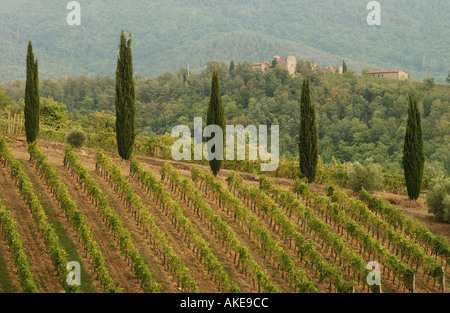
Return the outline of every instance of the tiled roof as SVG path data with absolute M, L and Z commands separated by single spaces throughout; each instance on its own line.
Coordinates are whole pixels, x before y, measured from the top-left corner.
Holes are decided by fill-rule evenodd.
M 401 71 L 402 70 L 380 70 L 378 71 L 371 71 L 370 74 L 386 73 L 397 73 Z

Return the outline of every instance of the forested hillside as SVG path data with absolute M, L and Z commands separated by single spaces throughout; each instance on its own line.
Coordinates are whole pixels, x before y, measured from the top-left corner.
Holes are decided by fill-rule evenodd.
M 227 124 L 280 125 L 280 153 L 285 157 L 298 156 L 299 106 L 302 79 L 307 75 L 311 77 L 312 98 L 315 103 L 319 130 L 319 153 L 326 164 L 334 157 L 342 161 L 363 161 L 368 158 L 392 170 L 401 171 L 401 158 L 405 131 L 409 92 L 413 92 L 418 98 L 422 114 L 426 161 L 425 172 L 431 175 L 450 174 L 450 85 L 436 84 L 431 78 L 422 83 L 401 81 L 350 74 L 327 74 L 311 70 L 311 63 L 302 60 L 298 64 L 299 75 L 293 79 L 284 69 L 277 67 L 267 73 L 256 72 L 247 64 L 237 67 L 229 73 L 228 66 L 222 63 L 209 62 L 206 69 L 200 73 L 187 75 L 186 69 L 181 69 L 176 73 L 164 73 L 155 78 L 136 77 L 137 107 L 137 127 L 139 135 L 150 135 L 170 133 L 174 125 L 185 124 L 193 129 L 194 117 L 199 116 L 206 120 L 205 114 L 209 99 L 211 73 L 214 66 L 219 65 L 222 92 Z M 41 81 L 41 97 L 48 98 L 43 101 L 43 119 L 50 127 L 68 129 L 77 124 L 90 131 L 114 131 L 114 78 L 103 76 L 90 77 L 83 75 L 78 77 L 68 77 L 55 80 L 46 79 Z M 24 83 L 16 82 L 5 86 L 7 92 L 19 103 L 24 94 Z M 105 115 L 95 111 L 104 111 Z M 69 125 L 65 122 L 69 117 Z
M 444 82 L 449 68 L 449 51 L 448 46 L 450 35 L 448 2 L 443 0 L 421 1 L 391 0 L 381 1 L 381 26 L 369 26 L 366 22 L 368 1 L 296 0 L 275 1 L 271 0 L 235 0 L 219 1 L 179 0 L 125 1 L 111 0 L 81 1 L 81 26 L 70 26 L 66 24 L 67 1 L 45 0 L 28 1 L 22 0 L 2 0 L 0 7 L 0 69 L 0 79 L 4 82 L 25 78 L 24 57 L 28 41 L 32 39 L 40 66 L 40 78 L 52 78 L 90 74 L 113 75 L 118 44 L 117 35 L 121 29 L 133 33 L 135 70 L 136 74 L 151 77 L 189 65 L 192 70 L 201 70 L 207 61 L 212 60 L 241 62 L 270 60 L 273 55 L 293 54 L 299 59 L 314 59 L 322 66 L 329 65 L 338 66 L 345 59 L 350 68 L 360 72 L 363 67 L 373 69 L 404 68 L 409 70 L 413 80 L 421 80 L 427 77 L 435 77 L 438 82 Z

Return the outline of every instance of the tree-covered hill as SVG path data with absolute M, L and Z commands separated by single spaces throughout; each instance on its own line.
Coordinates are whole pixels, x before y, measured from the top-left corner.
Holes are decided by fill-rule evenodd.
M 280 125 L 280 155 L 287 157 L 298 156 L 299 108 L 302 81 L 305 76 L 311 76 L 312 101 L 316 104 L 316 112 L 319 131 L 319 154 L 327 164 L 333 157 L 342 161 L 363 161 L 370 158 L 388 168 L 400 172 L 403 142 L 405 134 L 409 92 L 413 92 L 418 98 L 421 112 L 426 155 L 425 172 L 432 175 L 450 174 L 450 85 L 435 84 L 433 79 L 428 79 L 423 82 L 413 82 L 358 75 L 347 73 L 343 75 L 331 74 L 311 70 L 311 63 L 299 60 L 297 68 L 299 74 L 294 78 L 279 66 L 265 73 L 254 71 L 248 63 L 235 68 L 231 73 L 225 63 L 208 62 L 205 70 L 187 76 L 186 69 L 181 69 L 175 73 L 166 72 L 155 78 L 136 77 L 137 116 L 137 134 L 148 136 L 170 134 L 173 127 L 179 124 L 187 124 L 192 130 L 194 117 L 202 117 L 205 124 L 211 84 L 211 74 L 214 67 L 219 65 L 222 97 L 227 124 L 258 125 Z M 115 79 L 108 76 L 90 76 L 82 75 L 77 77 L 66 77 L 55 80 L 43 79 L 40 84 L 42 97 L 53 99 L 43 101 L 47 104 L 57 102 L 64 105 L 70 113 L 69 123 L 49 122 L 53 127 L 55 123 L 68 130 L 75 125 L 80 125 L 88 131 L 103 131 L 105 127 L 113 131 Z M 24 82 L 8 83 L 5 88 L 11 99 L 0 89 L 0 113 L 3 107 L 14 108 L 12 101 L 20 103 L 24 93 Z M 56 111 L 53 116 L 61 116 Z
M 23 0 L 2 0 L 0 7 L 0 78 L 4 82 L 25 78 L 25 56 L 27 41 L 32 40 L 39 63 L 40 77 L 56 78 L 60 76 L 91 74 L 113 75 L 117 56 L 118 38 L 121 29 L 133 33 L 134 62 L 136 74 L 148 77 L 190 65 L 191 69 L 200 70 L 206 62 L 213 59 L 225 62 L 257 61 L 269 60 L 275 54 L 282 55 L 293 54 L 299 59 L 314 59 L 322 66 L 329 65 L 338 66 L 344 58 L 350 67 L 359 72 L 363 67 L 374 69 L 383 68 L 404 68 L 409 70 L 414 80 L 421 80 L 426 77 L 436 77 L 438 82 L 443 82 L 447 76 L 449 66 L 450 11 L 446 0 L 391 0 L 381 1 L 381 26 L 369 26 L 366 22 L 368 1 L 350 0 L 346 1 L 284 0 L 280 1 L 266 0 L 155 0 L 149 1 L 87 0 L 81 1 L 81 26 L 69 26 L 66 22 L 68 1 L 46 0 L 27 1 Z

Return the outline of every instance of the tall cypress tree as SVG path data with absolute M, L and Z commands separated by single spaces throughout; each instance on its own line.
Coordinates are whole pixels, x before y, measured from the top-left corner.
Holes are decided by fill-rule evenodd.
M 343 66 L 342 64 L 343 69 L 343 73 L 347 73 L 347 66 L 345 60 L 343 60 Z
M 318 138 L 317 127 L 315 117 L 315 107 L 311 100 L 310 81 L 309 77 L 304 79 L 302 88 L 300 109 L 301 115 L 299 138 L 299 157 L 300 155 L 299 165 L 301 173 L 307 178 L 309 182 L 313 182 L 315 180 L 318 158 Z
M 235 67 L 234 60 L 232 60 L 230 61 L 229 70 L 229 74 L 233 74 L 232 73 Z
M 34 57 L 33 49 L 31 41 L 29 41 L 26 62 L 26 71 L 25 102 L 24 112 L 25 120 L 25 124 L 26 138 L 28 143 L 32 143 L 36 140 L 39 130 L 40 106 L 39 86 L 38 67 L 38 61 Z
M 417 103 L 417 99 L 413 99 L 410 94 L 409 99 L 407 125 L 404 143 L 402 164 L 403 162 L 404 172 L 408 195 L 411 200 L 417 200 L 421 192 L 424 164 L 425 158 L 424 154 L 423 139 L 421 124 L 421 118 Z
M 211 85 L 211 92 L 209 104 L 207 111 L 207 118 L 206 125 L 216 125 L 221 127 L 223 132 L 225 129 L 225 119 L 224 108 L 221 97 L 220 88 L 219 72 L 218 68 L 215 68 L 212 74 Z M 220 170 L 222 164 L 222 160 L 218 160 L 215 158 L 209 161 L 212 172 L 215 177 Z M 216 145 L 214 146 L 211 152 L 215 152 Z M 214 134 L 216 136 L 218 135 Z
M 118 148 L 118 152 L 122 159 L 128 160 L 131 156 L 135 138 L 135 126 L 136 104 L 135 87 L 133 73 L 132 53 L 131 44 L 131 33 L 129 36 L 129 40 L 126 39 L 124 31 L 122 29 L 119 48 L 119 56 L 117 61 L 116 76 L 116 95 L 115 99 L 116 119 L 116 135 Z
M 276 67 L 277 63 L 278 65 L 278 60 L 275 58 L 273 58 L 272 61 L 272 65 L 270 66 L 275 67 Z

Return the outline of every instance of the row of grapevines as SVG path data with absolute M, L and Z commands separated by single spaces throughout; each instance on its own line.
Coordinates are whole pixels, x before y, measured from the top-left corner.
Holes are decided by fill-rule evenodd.
M 5 140 L 3 137 L 0 141 L 0 157 L 3 161 L 4 165 L 8 167 L 11 176 L 15 182 L 19 190 L 19 191 L 31 212 L 40 233 L 44 240 L 44 242 L 59 276 L 60 282 L 64 289 L 68 292 L 79 292 L 79 285 L 70 285 L 66 283 L 66 278 L 70 271 L 66 268 L 69 261 L 67 252 L 60 246 L 59 239 L 51 223 L 49 223 L 44 209 L 39 199 L 35 193 L 31 181 L 25 173 L 23 165 L 16 159 L 8 148 Z
M 66 147 L 66 152 L 64 160 L 65 166 L 67 166 L 77 175 L 79 182 L 83 184 L 84 191 L 87 192 L 103 219 L 106 223 L 108 228 L 118 240 L 121 254 L 125 257 L 126 260 L 131 262 L 135 275 L 140 284 L 143 291 L 154 293 L 160 292 L 160 287 L 153 277 L 152 273 L 146 264 L 142 255 L 134 245 L 130 232 L 123 224 L 118 214 L 110 208 L 109 202 L 107 197 L 103 192 L 97 182 L 82 165 L 77 159 L 70 147 Z
M 24 292 L 29 293 L 39 293 L 39 290 L 34 280 L 34 277 L 30 269 L 29 262 L 20 236 L 17 231 L 16 227 L 16 223 L 10 212 L 6 209 L 2 200 L 0 198 L 0 227 L 3 234 L 7 242 L 14 261 L 15 267 L 17 268 L 19 280 Z
M 152 192 L 155 197 L 155 201 L 161 206 L 163 213 L 170 217 L 173 225 L 176 229 L 183 232 L 182 235 L 189 246 L 192 242 L 194 251 L 201 263 L 203 263 L 208 272 L 211 276 L 213 280 L 217 282 L 220 289 L 225 292 L 240 292 L 240 287 L 233 283 L 231 279 L 225 270 L 223 263 L 219 261 L 209 247 L 209 243 L 204 238 L 199 235 L 195 226 L 190 219 L 185 216 L 180 206 L 164 188 L 162 181 L 157 179 L 150 171 L 145 171 L 142 166 L 136 159 L 132 159 L 130 167 L 130 174 L 146 188 L 147 192 Z M 107 170 L 114 170 L 114 168 L 108 165 L 109 161 L 106 156 L 98 154 L 99 163 Z
M 382 200 L 372 195 L 364 189 L 360 195 L 360 199 L 367 204 L 368 208 L 373 212 L 380 215 L 385 221 L 394 227 L 395 230 L 399 228 L 402 233 L 408 236 L 415 241 L 419 241 L 425 249 L 426 253 L 434 254 L 436 256 L 441 256 L 447 266 L 450 264 L 450 246 L 446 240 L 443 237 L 434 235 L 428 228 L 410 218 L 405 216 L 401 210 L 393 206 L 384 204 Z
M 133 212 L 133 216 L 139 225 L 143 227 L 146 233 L 149 237 L 153 247 L 163 262 L 177 279 L 177 282 L 183 291 L 190 292 L 198 292 L 197 285 L 189 270 L 185 264 L 175 252 L 164 234 L 156 224 L 154 218 L 143 204 L 139 196 L 135 194 L 128 182 L 120 173 L 119 169 L 114 165 L 111 165 L 107 170 L 116 178 L 115 182 L 119 187 L 126 200 Z M 96 185 L 93 179 L 89 179 L 90 175 L 78 159 L 71 147 L 67 146 L 65 150 L 65 164 L 77 174 L 80 182 L 85 190 L 92 190 Z M 115 175 L 118 171 L 120 174 Z
M 203 222 L 204 217 L 208 223 L 208 227 L 226 247 L 235 253 L 235 264 L 236 262 L 236 256 L 239 256 L 237 261 L 239 266 L 246 275 L 249 268 L 251 279 L 257 282 L 258 292 L 270 292 L 278 292 L 277 287 L 273 284 L 265 271 L 263 271 L 251 255 L 247 247 L 243 246 L 231 228 L 218 214 L 214 212 L 210 206 L 201 195 L 193 182 L 187 178 L 181 179 L 179 174 L 171 165 L 166 162 L 161 170 L 161 180 L 170 183 L 171 187 L 180 194 L 180 198 L 193 208 Z
M 332 248 L 332 251 L 335 256 L 335 261 L 339 256 L 339 263 L 341 266 L 343 260 L 359 279 L 366 277 L 369 271 L 366 267 L 366 263 L 360 255 L 351 249 L 345 241 L 338 235 L 333 232 L 329 226 L 324 223 L 321 219 L 316 217 L 312 209 L 300 203 L 292 192 L 277 186 L 264 176 L 259 178 L 260 185 L 260 189 L 268 194 L 272 195 L 275 200 L 280 206 L 286 210 L 290 218 L 293 212 L 297 219 L 297 224 L 302 220 L 301 226 L 305 228 L 303 229 L 312 231 L 318 236 L 329 246 Z
M 66 217 L 81 240 L 87 255 L 92 258 L 94 266 L 94 272 L 101 284 L 107 292 L 121 292 L 120 288 L 116 287 L 110 275 L 110 271 L 106 265 L 105 260 L 96 240 L 95 240 L 91 230 L 83 213 L 72 199 L 67 186 L 63 184 L 57 171 L 48 161 L 47 157 L 40 149 L 36 142 L 29 145 L 29 150 L 31 157 L 31 161 L 45 180 L 50 189 L 53 196 L 58 202 L 60 207 L 64 212 Z
M 322 218 L 331 225 L 337 226 L 337 231 L 342 237 L 344 234 L 344 229 L 347 233 L 347 241 L 349 234 L 352 238 L 352 245 L 355 238 L 359 243 L 360 253 L 369 252 L 369 260 L 373 255 L 373 258 L 380 258 L 380 263 L 384 263 L 383 271 L 388 270 L 388 280 L 392 271 L 393 274 L 392 281 L 394 282 L 396 276 L 399 283 L 403 282 L 404 287 L 411 291 L 413 287 L 413 283 L 415 271 L 408 267 L 385 247 L 383 247 L 379 241 L 374 239 L 355 221 L 349 217 L 345 211 L 340 209 L 336 203 L 331 203 L 328 197 L 322 196 L 315 192 L 312 192 L 307 184 L 300 180 L 297 180 L 293 188 L 294 192 L 299 194 L 307 203 L 310 206 L 322 214 Z
M 289 255 L 271 235 L 269 231 L 263 227 L 259 219 L 237 198 L 218 180 L 210 173 L 204 171 L 195 166 L 191 168 L 193 182 L 200 181 L 200 188 L 206 195 L 219 201 L 219 207 L 226 209 L 227 214 L 233 217 L 236 223 L 243 228 L 250 238 L 255 241 L 258 247 L 263 253 L 265 258 L 274 263 L 281 271 L 283 276 L 288 283 L 292 285 L 295 292 L 314 293 L 318 292 L 316 286 L 308 278 L 305 271 L 301 268 L 296 267 L 294 261 Z M 297 251 L 297 256 L 301 252 Z
M 286 240 L 294 241 L 295 249 L 300 252 L 303 257 L 310 262 L 317 275 L 320 275 L 320 280 L 326 281 L 334 285 L 338 292 L 350 292 L 353 288 L 354 282 L 348 282 L 344 280 L 342 271 L 334 265 L 323 260 L 323 255 L 319 252 L 315 243 L 297 231 L 297 227 L 280 209 L 273 199 L 263 192 L 257 187 L 244 184 L 241 176 L 232 171 L 227 179 L 230 189 L 233 188 L 243 200 L 249 202 L 249 206 L 256 212 L 263 215 L 263 219 L 269 218 L 269 226 L 276 230 L 278 225 L 278 230 Z
M 417 270 L 420 264 L 425 273 L 435 278 L 442 277 L 442 269 L 434 258 L 426 254 L 422 248 L 417 244 L 408 240 L 400 233 L 395 231 L 392 226 L 385 222 L 381 217 L 370 211 L 364 203 L 359 200 L 357 202 L 338 187 L 336 186 L 329 188 L 330 201 L 336 202 L 346 211 L 349 216 L 367 229 L 367 231 L 378 238 L 382 235 L 382 243 L 388 239 L 388 250 L 392 244 L 393 251 L 407 264 L 410 263 L 410 267 L 415 263 L 415 269 Z

